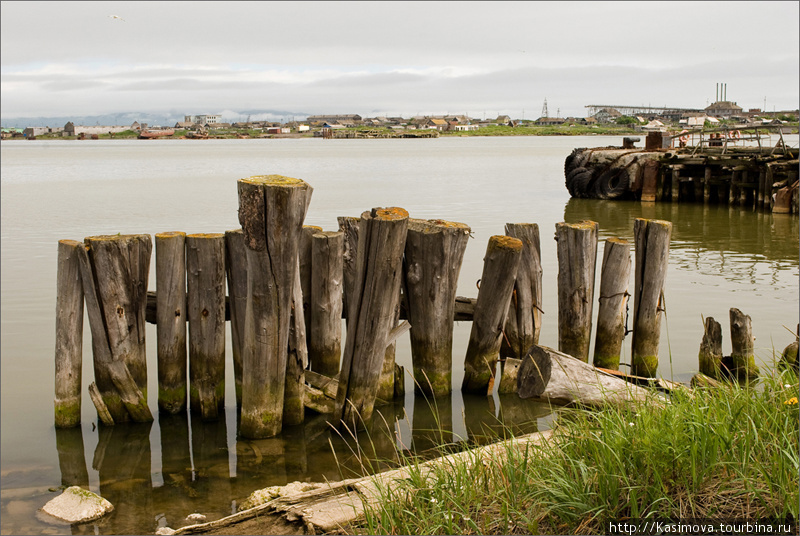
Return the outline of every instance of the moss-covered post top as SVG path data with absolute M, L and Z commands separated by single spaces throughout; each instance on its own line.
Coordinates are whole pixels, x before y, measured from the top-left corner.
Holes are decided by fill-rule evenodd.
M 373 219 L 388 221 L 393 221 L 407 219 L 409 216 L 408 212 L 404 209 L 399 207 L 388 207 L 386 208 L 373 208 L 371 211 L 362 213 L 362 218 L 367 218 L 371 217 Z
M 300 179 L 278 175 L 257 175 L 238 180 L 241 182 L 254 185 L 292 187 L 300 187 L 309 186 L 306 182 Z
M 496 250 L 504 250 L 521 251 L 523 246 L 522 241 L 516 238 L 504 235 L 495 235 L 490 237 L 487 254 L 491 251 Z
M 471 234 L 471 228 L 466 224 L 458 222 L 453 222 L 440 219 L 423 220 L 421 219 L 409 219 L 409 229 L 421 233 L 430 234 L 445 231 L 443 230 L 463 231 L 464 234 Z

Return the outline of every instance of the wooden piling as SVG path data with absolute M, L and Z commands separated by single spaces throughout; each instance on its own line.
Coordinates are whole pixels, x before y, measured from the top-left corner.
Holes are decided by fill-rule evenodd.
M 237 406 L 241 408 L 242 392 L 242 364 L 244 329 L 247 298 L 247 260 L 243 233 L 241 229 L 225 231 L 225 266 L 229 299 L 230 328 L 236 399 Z
M 598 223 L 590 221 L 585 221 L 577 224 L 561 223 L 556 224 L 557 253 L 559 269 L 557 281 L 558 285 L 558 350 L 588 363 L 590 349 L 597 248 L 598 239 L 597 235 Z
M 699 372 L 710 378 L 717 380 L 722 378 L 721 373 L 721 368 L 723 356 L 722 351 L 722 334 L 721 325 L 712 317 L 707 317 L 704 323 L 704 333 L 700 348 L 698 357 L 699 367 Z
M 671 187 L 671 202 L 675 203 L 679 201 L 680 193 L 680 170 L 681 168 L 677 166 L 672 166 Z
M 415 391 L 436 397 L 452 392 L 452 355 L 454 316 L 457 283 L 470 230 L 466 224 L 439 220 L 427 220 L 411 219 L 408 224 L 408 233 L 403 264 L 407 315 L 411 328 L 410 335 Z
M 387 337 L 391 328 L 398 304 L 402 267 L 402 258 L 405 245 L 408 223 L 408 214 L 403 208 L 377 208 L 362 214 L 359 229 L 358 252 L 356 262 L 357 270 L 354 289 L 348 308 L 349 319 L 333 419 L 334 425 L 343 430 L 363 427 L 371 418 L 385 354 Z
M 355 286 L 357 253 L 358 251 L 358 242 L 360 218 L 354 217 L 338 217 L 337 219 L 340 231 L 344 232 L 343 263 L 343 309 L 345 318 L 349 320 L 349 305 L 353 300 L 352 296 Z
M 628 299 L 629 295 L 628 290 L 631 264 L 629 243 L 625 240 L 617 238 L 610 238 L 605 240 L 604 253 L 601 270 L 600 291 L 594 354 L 593 362 L 594 366 L 618 371 L 623 340 L 625 336 L 625 327 Z
M 375 405 L 381 405 L 390 403 L 396 396 L 396 375 L 398 366 L 395 361 L 396 355 L 396 343 L 394 339 L 390 342 L 387 342 L 377 388 Z M 396 299 L 396 307 L 390 323 L 391 328 L 390 333 L 399 328 L 401 292 L 398 288 L 398 295 Z
M 292 296 L 292 308 L 289 333 L 287 355 L 287 363 L 284 392 L 283 419 L 283 424 L 291 426 L 300 424 L 304 421 L 305 405 L 305 370 L 309 364 L 308 341 L 303 304 L 304 300 L 300 280 L 300 265 L 298 261 L 295 276 L 295 281 Z
M 312 273 L 313 267 L 312 251 L 313 235 L 323 231 L 322 227 L 316 226 L 304 225 L 302 229 L 298 254 L 299 262 L 299 274 L 302 294 L 304 321 L 307 327 L 311 327 L 311 310 L 313 306 L 312 289 Z M 309 339 L 306 346 L 310 346 L 311 341 Z M 311 336 L 311 331 L 307 334 Z
M 318 232 L 311 237 L 311 273 L 310 324 L 308 352 L 311 371 L 334 378 L 339 372 L 341 357 L 343 289 L 344 233 L 339 231 L 334 232 Z
M 302 180 L 275 175 L 245 178 L 238 180 L 239 218 L 244 234 L 248 267 L 248 290 L 243 347 L 243 375 L 241 420 L 239 431 L 242 437 L 253 439 L 275 436 L 281 431 L 283 410 L 292 298 L 297 269 L 299 243 L 303 221 L 312 188 Z
M 500 350 L 502 337 L 523 246 L 521 240 L 507 236 L 491 236 L 488 242 L 476 305 L 465 360 L 465 371 L 461 389 L 464 393 L 489 395 L 493 389 L 496 365 Z
M 500 356 L 520 359 L 526 355 L 529 348 L 538 342 L 541 329 L 542 301 L 542 272 L 539 228 L 537 224 L 525 223 L 505 223 L 505 234 L 522 241 L 523 246 L 518 268 L 512 297 L 501 343 Z
M 190 387 L 189 394 L 191 411 L 200 415 L 203 420 L 215 420 L 224 408 L 225 376 L 225 238 L 223 233 L 191 234 L 186 236 L 186 253 L 188 292 L 189 354 Z
M 704 204 L 709 204 L 711 196 L 711 190 L 712 174 L 713 170 L 711 166 L 706 166 L 704 170 L 703 189 L 703 200 Z
M 153 417 L 146 400 L 143 394 L 136 384 L 127 367 L 123 361 L 113 361 L 108 367 L 112 381 L 119 394 L 123 404 L 134 422 L 149 422 L 153 421 Z
M 123 360 L 146 400 L 147 394 L 147 380 L 145 334 L 146 295 L 152 242 L 149 235 L 105 235 L 85 238 L 85 247 L 79 250 L 83 286 L 92 337 L 96 389 L 114 422 L 119 423 L 129 420 L 129 416 L 111 379 L 108 365 L 113 361 Z
M 635 259 L 634 318 L 633 327 L 632 374 L 645 377 L 655 377 L 658 367 L 658 353 L 662 312 L 664 311 L 663 290 L 665 283 L 672 226 L 670 222 L 637 218 L 634 223 Z
M 157 301 L 156 314 L 158 393 L 158 408 L 168 413 L 175 414 L 185 411 L 187 402 L 187 347 L 186 324 L 187 319 L 186 306 L 186 261 L 185 242 L 186 234 L 182 232 L 167 232 L 155 234 L 156 270 L 156 293 Z
M 68 428 L 78 426 L 81 421 L 82 355 L 84 304 L 83 282 L 81 278 L 79 256 L 83 246 L 80 242 L 69 240 L 60 240 L 58 244 L 56 312 L 55 377 L 55 395 L 54 404 L 55 424 L 56 428 Z
M 730 319 L 731 341 L 731 357 L 732 371 L 736 377 L 742 380 L 752 379 L 758 376 L 759 370 L 755 363 L 754 348 L 754 337 L 752 333 L 752 324 L 750 316 L 746 315 L 736 308 L 731 308 L 729 312 Z

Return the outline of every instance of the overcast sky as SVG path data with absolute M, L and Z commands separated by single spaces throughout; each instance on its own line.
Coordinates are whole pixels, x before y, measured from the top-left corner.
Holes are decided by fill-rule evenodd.
M 2 0 L 2 118 L 142 112 L 179 114 L 221 113 L 228 118 L 242 110 L 281 110 L 290 113 L 356 113 L 363 116 L 465 113 L 478 117 L 504 114 L 532 120 L 540 116 L 545 98 L 551 116 L 585 116 L 589 104 L 704 107 L 714 101 L 717 82 L 727 83 L 727 98 L 745 108 L 795 109 L 799 106 L 798 1 L 672 2 L 307 2 L 38 2 Z

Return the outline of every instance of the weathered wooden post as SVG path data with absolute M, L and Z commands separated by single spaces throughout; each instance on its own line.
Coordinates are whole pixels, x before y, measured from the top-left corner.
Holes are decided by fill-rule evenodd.
M 119 394 L 123 404 L 134 422 L 149 422 L 153 421 L 153 416 L 148 407 L 146 398 L 136 384 L 126 365 L 123 361 L 112 361 L 108 368 L 110 373 L 111 379 Z
M 79 242 L 70 240 L 60 240 L 58 244 L 56 313 L 55 376 L 55 397 L 54 402 L 55 424 L 56 428 L 67 428 L 78 426 L 81 421 L 82 353 L 84 302 L 83 284 L 81 279 L 79 255 L 84 246 Z
M 559 269 L 557 280 L 558 284 L 558 350 L 588 363 L 591 340 L 592 317 L 597 248 L 598 239 L 597 235 L 598 223 L 591 221 L 586 221 L 575 224 L 565 223 L 556 223 L 557 254 Z
M 671 202 L 675 203 L 679 201 L 680 191 L 680 172 L 681 168 L 679 164 L 671 167 L 672 172 L 671 181 Z
M 658 187 L 659 163 L 657 160 L 648 160 L 644 162 L 642 172 L 642 187 L 640 200 L 643 202 L 655 202 L 658 196 Z
M 312 255 L 312 251 L 313 235 L 323 231 L 322 227 L 316 226 L 304 225 L 302 229 L 298 254 L 299 264 L 299 273 L 302 296 L 303 311 L 305 324 L 307 327 L 311 326 L 312 288 L 312 266 L 313 262 Z M 312 333 L 309 331 L 308 336 Z M 308 343 L 310 346 L 310 339 Z
M 663 292 L 668 264 L 669 249 L 672 226 L 670 222 L 637 218 L 634 223 L 635 261 L 634 316 L 633 328 L 632 374 L 646 377 L 655 377 L 658 367 L 658 354 L 662 311 L 664 311 Z
M 759 370 L 755 363 L 754 348 L 754 337 L 752 333 L 752 324 L 750 315 L 746 315 L 736 308 L 731 308 L 729 312 L 730 319 L 731 341 L 731 357 L 732 371 L 737 378 L 745 380 L 752 379 L 758 376 Z
M 473 322 L 465 358 L 465 371 L 461 390 L 466 393 L 488 395 L 493 389 L 496 365 L 501 345 L 503 330 L 508 312 L 523 246 L 522 241 L 513 237 L 496 235 L 489 238 L 473 319 Z
M 160 410 L 173 414 L 185 411 L 187 402 L 187 350 L 186 323 L 187 319 L 186 304 L 186 261 L 185 242 L 186 234 L 182 232 L 166 232 L 155 234 L 157 318 L 156 322 L 158 373 L 158 406 Z
M 711 196 L 711 188 L 712 174 L 713 170 L 711 166 L 707 165 L 704 170 L 703 189 L 703 200 L 704 204 L 709 204 Z
M 311 241 L 311 284 L 309 344 L 308 351 L 311 370 L 330 377 L 335 377 L 339 372 L 341 356 L 343 291 L 344 232 L 319 232 L 313 235 Z
M 766 167 L 760 168 L 758 183 L 758 187 L 755 205 L 757 210 L 763 209 L 764 204 L 764 200 L 766 193 Z
M 230 314 L 230 326 L 236 402 L 238 407 L 241 407 L 242 391 L 242 364 L 244 329 L 247 298 L 247 260 L 243 233 L 241 229 L 225 231 L 225 266 L 228 290 Z
M 525 223 L 506 223 L 505 228 L 506 235 L 521 240 L 523 246 L 516 277 L 514 289 L 506 322 L 501 347 L 501 356 L 519 359 L 525 356 L 531 346 L 538 343 L 541 329 L 542 299 L 542 275 L 539 228 L 537 224 Z
M 439 220 L 410 219 L 408 226 L 403 269 L 405 274 L 405 295 L 407 306 L 407 315 L 411 328 L 410 335 L 415 391 L 434 396 L 448 395 L 452 390 L 452 344 L 457 283 L 470 230 L 466 224 Z
M 292 426 L 303 422 L 305 411 L 305 370 L 309 362 L 307 339 L 307 334 L 303 304 L 304 300 L 302 293 L 300 278 L 300 262 L 296 266 L 295 281 L 292 296 L 292 309 L 288 342 L 283 411 L 283 424 Z
M 721 325 L 712 317 L 707 317 L 704 322 L 704 335 L 700 346 L 698 358 L 699 364 L 699 372 L 713 379 L 722 379 L 721 370 L 723 357 L 722 350 L 722 334 Z
M 191 234 L 186 236 L 186 250 L 188 297 L 190 400 L 190 410 L 202 416 L 202 420 L 215 420 L 224 408 L 225 380 L 225 238 L 223 233 Z
M 614 370 L 619 370 L 620 357 L 623 340 L 625 336 L 625 324 L 628 299 L 629 295 L 628 290 L 631 264 L 629 243 L 625 240 L 617 238 L 610 238 L 605 241 L 604 253 L 601 270 L 600 292 L 594 355 L 593 362 L 594 366 Z
M 79 249 L 82 281 L 92 336 L 96 395 L 93 399 L 99 412 L 107 410 L 109 418 L 118 423 L 129 420 L 129 415 L 111 378 L 109 366 L 112 361 L 121 361 L 125 363 L 138 388 L 146 400 L 147 394 L 147 379 L 145 337 L 145 319 L 147 286 L 152 243 L 150 235 L 105 235 L 85 238 L 85 247 Z
M 738 202 L 739 196 L 739 191 L 740 173 L 741 173 L 739 169 L 734 168 L 731 175 L 729 192 L 728 203 L 732 206 Z
M 281 431 L 283 411 L 292 299 L 297 270 L 299 242 L 311 187 L 302 180 L 276 175 L 250 177 L 238 180 L 239 218 L 244 234 L 248 267 L 248 290 L 243 347 L 243 374 L 240 434 L 246 438 L 262 438 L 276 435 Z
M 349 326 L 349 305 L 353 300 L 352 295 L 355 287 L 356 267 L 360 218 L 354 217 L 338 217 L 339 230 L 344 233 L 343 270 L 343 307 L 344 315 L 347 320 Z
M 387 339 L 398 305 L 402 268 L 402 258 L 406 240 L 408 221 L 408 212 L 401 208 L 376 208 L 362 214 L 359 229 L 358 253 L 356 262 L 357 272 L 354 289 L 348 311 L 349 319 L 336 400 L 333 423 L 341 429 L 363 427 L 371 418 L 385 354 Z

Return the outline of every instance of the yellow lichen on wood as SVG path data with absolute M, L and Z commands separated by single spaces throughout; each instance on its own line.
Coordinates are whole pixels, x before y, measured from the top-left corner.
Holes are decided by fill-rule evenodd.
M 518 239 L 509 236 L 501 235 L 495 235 L 490 238 L 489 245 L 490 249 L 498 249 L 521 250 L 523 246 L 522 241 Z
M 375 209 L 374 214 L 374 218 L 387 221 L 393 221 L 408 218 L 409 214 L 405 209 L 398 207 L 389 207 L 385 208 L 381 208 Z
M 186 236 L 186 233 L 181 231 L 175 231 L 171 232 L 164 232 L 156 233 L 155 236 L 157 238 L 168 238 L 178 236 Z
M 259 175 L 241 179 L 240 181 L 256 185 L 275 186 L 293 186 L 297 187 L 307 185 L 304 181 L 300 179 L 278 175 Z
M 205 239 L 215 239 L 224 238 L 224 233 L 197 233 L 193 234 L 186 235 L 188 238 Z

